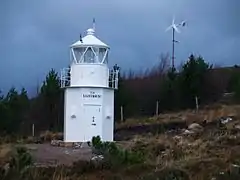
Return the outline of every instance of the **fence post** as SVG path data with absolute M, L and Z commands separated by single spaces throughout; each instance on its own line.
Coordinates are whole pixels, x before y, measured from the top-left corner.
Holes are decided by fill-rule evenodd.
M 32 124 L 32 135 L 34 138 L 35 134 L 35 126 L 36 125 Z
M 159 112 L 159 101 L 157 101 L 156 104 L 156 116 L 158 116 Z
M 199 97 L 195 96 L 196 109 L 196 111 L 197 113 L 199 109 L 198 98 Z
M 121 117 L 121 122 L 125 121 L 124 120 L 123 111 L 123 106 L 120 107 Z

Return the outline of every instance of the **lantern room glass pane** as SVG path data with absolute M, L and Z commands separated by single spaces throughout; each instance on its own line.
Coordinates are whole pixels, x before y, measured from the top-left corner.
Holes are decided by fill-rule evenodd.
M 95 63 L 95 55 L 91 48 L 89 46 L 85 54 L 84 55 L 84 62 L 87 63 Z
M 99 48 L 99 57 L 98 55 L 99 59 L 99 62 L 102 62 L 105 54 L 106 52 L 106 48 Z M 103 61 L 103 63 L 104 63 L 104 62 Z
M 108 64 L 108 52 L 106 52 L 106 55 L 103 63 L 106 64 Z
M 98 56 L 99 54 L 99 48 L 95 47 L 92 47 L 93 50 L 95 54 L 95 63 L 100 63 L 99 60 Z
M 82 48 L 75 48 L 73 49 L 75 57 L 77 62 L 80 62 L 81 60 L 81 58 L 84 53 L 84 51 L 87 49 L 84 47 L 80 47 Z

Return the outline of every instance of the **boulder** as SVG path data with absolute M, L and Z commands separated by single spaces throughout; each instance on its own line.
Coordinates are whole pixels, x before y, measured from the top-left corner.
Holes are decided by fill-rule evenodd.
M 193 132 L 201 132 L 203 129 L 203 127 L 197 123 L 193 123 L 188 126 L 188 130 L 192 131 Z

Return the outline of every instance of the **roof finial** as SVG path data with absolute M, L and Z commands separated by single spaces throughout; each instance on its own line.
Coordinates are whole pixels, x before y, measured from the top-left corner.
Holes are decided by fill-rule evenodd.
M 82 35 L 80 33 L 80 42 L 83 43 L 82 39 Z
M 95 32 L 95 18 L 93 18 L 93 29 Z

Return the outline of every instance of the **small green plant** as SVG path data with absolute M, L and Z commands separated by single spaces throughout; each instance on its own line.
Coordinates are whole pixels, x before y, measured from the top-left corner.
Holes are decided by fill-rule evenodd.
M 28 153 L 26 148 L 24 147 L 16 147 L 15 152 L 12 156 L 8 164 L 9 164 L 9 168 L 4 172 L 4 176 L 3 179 L 10 180 L 15 179 L 19 179 L 24 178 L 24 174 L 27 174 L 27 171 L 32 164 L 33 164 L 32 156 Z
M 17 147 L 16 150 L 17 153 L 15 157 L 13 157 L 11 163 L 10 162 L 11 167 L 17 168 L 20 172 L 21 171 L 27 167 L 31 166 L 33 164 L 33 160 L 31 155 L 29 154 L 31 153 L 28 153 L 26 148 L 24 147 Z
M 111 166 L 114 167 L 122 165 L 132 165 L 142 163 L 144 162 L 144 154 L 138 151 L 131 151 L 122 149 L 118 147 L 117 146 L 114 142 L 102 142 L 99 136 L 96 137 L 93 137 L 92 141 L 92 145 L 94 149 L 99 153 L 96 154 L 101 154 L 104 156 L 105 162 L 110 163 Z

